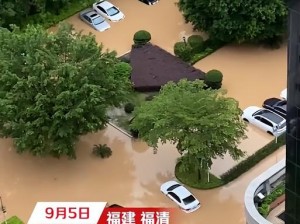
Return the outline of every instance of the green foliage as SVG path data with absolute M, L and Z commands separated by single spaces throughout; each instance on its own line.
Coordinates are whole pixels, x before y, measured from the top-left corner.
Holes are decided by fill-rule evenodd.
M 186 22 L 191 22 L 196 30 L 207 32 L 209 37 L 221 40 L 225 42 L 230 42 L 234 41 L 238 42 L 264 40 L 267 40 L 279 37 L 286 31 L 287 11 L 286 0 L 268 0 L 270 1 L 260 0 L 253 1 L 245 0 L 234 0 L 230 1 L 224 0 L 179 0 L 178 4 L 179 8 L 182 12 Z
M 129 102 L 130 103 L 126 103 L 124 107 L 124 111 L 129 114 L 133 112 L 135 107 L 135 105 L 133 103 Z
M 180 167 L 181 163 L 177 163 L 175 169 L 175 175 L 178 180 L 182 183 L 190 187 L 198 189 L 211 189 L 219 187 L 223 185 L 224 184 L 222 180 L 213 175 L 214 174 L 209 173 L 209 181 L 205 178 L 204 178 L 200 180 L 197 177 L 197 173 L 193 172 L 188 172 L 182 171 L 182 169 Z M 204 171 L 203 170 L 201 175 L 207 177 L 208 175 L 208 173 Z
M 135 44 L 139 45 L 143 45 L 147 43 L 151 40 L 151 35 L 148 31 L 142 30 L 138 31 L 134 34 L 134 35 L 133 39 Z
M 192 35 L 188 37 L 188 41 L 187 41 L 190 46 L 191 46 L 193 54 L 200 53 L 202 51 L 203 51 L 204 44 L 204 40 L 203 40 L 202 36 L 198 35 Z
M 57 157 L 64 155 L 75 158 L 74 144 L 80 135 L 99 130 L 105 127 L 108 121 L 106 110 L 112 106 L 119 106 L 127 100 L 128 91 L 131 87 L 128 73 L 121 73 L 117 70 L 124 65 L 116 58 L 116 52 L 102 52 L 102 46 L 98 46 L 93 36 L 76 33 L 70 25 L 60 24 L 57 33 L 49 33 L 40 26 L 29 26 L 22 32 L 16 28 L 11 32 L 5 29 L 0 29 L 0 104 L 1 108 L 0 115 L 0 136 L 13 138 L 18 152 L 30 151 L 34 155 L 50 155 Z
M 226 183 L 230 182 L 234 180 L 252 168 L 256 165 L 262 160 L 266 158 L 266 157 L 270 155 L 282 146 L 285 145 L 286 141 L 285 138 L 286 138 L 285 134 L 278 137 L 277 142 L 274 140 L 256 152 L 252 155 L 248 157 L 229 170 L 225 173 L 221 175 L 221 179 Z
M 223 75 L 220 71 L 216 70 L 211 70 L 207 72 L 205 76 L 204 82 L 208 87 L 209 88 L 216 89 L 220 89 L 222 85 Z
M 99 145 L 94 145 L 93 150 L 92 148 L 92 152 L 95 156 L 103 158 L 108 158 L 112 155 L 112 151 L 110 147 L 108 147 L 105 143 L 104 145 L 98 144 Z
M 189 62 L 192 57 L 192 49 L 190 45 L 186 43 L 182 42 L 176 42 L 174 46 L 174 54 L 178 57 L 182 59 L 183 61 L 188 62 Z
M 134 129 L 130 129 L 130 134 L 131 134 L 133 138 L 138 138 L 139 136 L 139 131 Z
M 4 222 L 0 223 L 2 224 L 6 224 L 6 223 L 8 224 L 24 224 L 24 222 L 20 220 L 17 216 L 14 216 L 6 220 L 6 222 L 7 223 Z
M 28 24 L 39 24 L 47 28 L 73 15 L 83 9 L 91 5 L 95 1 L 91 0 L 40 0 L 34 1 L 25 0 L 21 1 L 0 1 L 0 26 L 1 24 L 5 27 L 7 27 L 11 24 L 15 24 L 21 26 L 25 26 Z
M 258 207 L 258 210 L 261 215 L 265 217 L 267 217 L 269 215 L 270 211 L 270 206 L 276 199 L 285 194 L 285 185 L 286 184 L 282 183 L 276 187 L 272 192 L 263 199 L 261 206 Z
M 149 95 L 145 97 L 145 101 L 149 101 L 153 100 L 155 96 L 153 95 Z
M 131 124 L 131 128 L 139 131 L 139 137 L 146 141 L 152 147 L 157 148 L 158 142 L 165 143 L 169 141 L 177 145 L 177 149 L 183 155 L 181 159 L 184 171 L 193 170 L 207 170 L 211 165 L 211 160 L 218 156 L 222 157 L 228 153 L 235 160 L 241 158 L 245 153 L 237 148 L 239 140 L 245 137 L 246 124 L 240 118 L 241 111 L 238 107 L 238 102 L 234 99 L 225 97 L 225 91 L 217 90 L 204 90 L 204 83 L 199 80 L 193 82 L 185 80 L 182 80 L 177 83 L 170 82 L 163 87 L 158 95 L 151 101 L 147 101 L 139 107 L 135 108 L 134 113 L 135 117 Z

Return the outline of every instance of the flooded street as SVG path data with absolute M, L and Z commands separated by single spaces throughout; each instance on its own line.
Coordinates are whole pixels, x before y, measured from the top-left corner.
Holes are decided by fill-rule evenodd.
M 132 141 L 129 137 L 123 135 L 117 130 L 109 126 L 105 131 L 84 136 L 77 145 L 78 159 L 74 160 L 45 158 L 35 158 L 28 155 L 19 155 L 15 153 L 10 140 L 0 140 L 0 191 L 8 211 L 8 216 L 16 214 L 24 220 L 28 219 L 37 201 L 106 201 L 120 204 L 124 206 L 165 206 L 170 207 L 175 206 L 170 200 L 160 193 L 159 188 L 162 183 L 174 178 L 174 167 L 178 154 L 173 145 L 165 145 L 160 148 L 158 154 L 154 155 L 151 149 L 145 143 Z M 276 158 L 274 154 L 265 162 L 240 178 L 235 182 L 219 189 L 203 191 L 190 189 L 201 202 L 202 206 L 200 210 L 191 214 L 186 214 L 178 210 L 181 223 L 190 224 L 199 224 L 199 219 L 206 223 L 244 224 L 243 201 L 243 195 L 248 183 L 258 174 L 284 156 L 284 149 L 276 153 Z M 106 144 L 112 148 L 113 152 L 112 156 L 108 159 L 97 158 L 91 155 L 92 145 L 100 144 Z
M 162 183 L 174 178 L 174 168 L 178 154 L 173 145 L 166 145 L 160 146 L 158 154 L 154 155 L 151 149 L 145 143 L 135 141 L 110 126 L 103 131 L 83 136 L 76 146 L 77 150 L 77 160 L 42 158 L 36 158 L 26 154 L 18 155 L 13 148 L 11 139 L 0 139 L 0 193 L 8 212 L 8 216 L 17 215 L 26 222 L 31 214 L 36 202 L 41 201 L 106 201 L 110 203 L 117 203 L 124 206 L 175 206 L 170 200 L 160 193 L 159 188 Z M 236 46 L 232 45 L 223 48 L 197 63 L 195 67 L 205 71 L 212 69 L 218 69 L 223 72 L 224 76 L 223 88 L 228 89 L 228 95 L 238 100 L 242 109 L 251 105 L 261 106 L 262 101 L 269 97 L 278 97 L 281 90 L 286 88 L 286 45 L 277 50 L 272 50 L 248 46 Z M 188 36 L 193 33 L 191 25 L 185 23 L 173 0 L 160 2 L 152 7 L 135 0 L 122 1 L 118 0 L 111 0 L 125 13 L 126 19 L 119 23 L 111 23 L 111 29 L 102 33 L 96 32 L 90 28 L 78 18 L 78 14 L 66 20 L 74 25 L 75 29 L 84 33 L 91 32 L 96 35 L 96 40 L 107 48 L 117 51 L 119 56 L 130 50 L 134 33 L 143 28 L 152 34 L 151 42 L 172 53 L 174 43 L 182 40 L 183 35 Z M 197 224 L 201 223 L 212 224 L 245 224 L 243 203 L 244 191 L 251 180 L 284 157 L 285 148 L 282 148 L 235 181 L 219 189 L 205 191 L 190 189 L 202 203 L 201 209 L 191 214 L 186 214 L 178 210 L 180 216 L 177 224 Z M 254 127 L 250 126 L 247 133 L 248 138 L 239 145 L 250 155 L 273 138 Z M 91 155 L 91 151 L 94 144 L 106 144 L 113 149 L 113 155 L 108 159 L 97 158 Z M 224 160 L 217 159 L 212 168 L 214 174 L 219 175 L 236 163 L 226 156 Z

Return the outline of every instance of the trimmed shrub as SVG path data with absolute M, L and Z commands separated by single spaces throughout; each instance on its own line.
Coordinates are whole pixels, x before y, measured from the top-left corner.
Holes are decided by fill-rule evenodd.
M 176 42 L 174 46 L 174 54 L 178 57 L 182 59 L 183 61 L 188 62 L 191 60 L 192 56 L 192 49 L 190 45 L 186 43 L 182 42 Z
M 124 107 L 124 111 L 129 114 L 133 112 L 135 107 L 136 106 L 132 103 L 126 103 Z
M 220 89 L 222 85 L 223 75 L 220 71 L 216 70 L 211 70 L 207 72 L 205 76 L 204 82 L 207 86 L 208 88 L 215 89 Z
M 147 43 L 151 40 L 151 35 L 148 31 L 142 30 L 138 31 L 134 34 L 133 40 L 136 45 L 143 45 Z
M 286 139 L 285 133 L 277 138 L 277 142 L 276 144 L 276 140 L 272 140 L 271 142 L 260 149 L 252 155 L 248 157 L 229 170 L 225 173 L 220 176 L 222 180 L 226 183 L 228 183 L 234 180 L 240 176 L 245 173 L 256 165 L 262 160 L 266 158 L 266 157 L 270 155 L 282 146 L 286 144 Z
M 8 219 L 6 221 L 7 224 L 23 224 L 25 223 L 16 216 L 13 216 Z M 1 223 L 1 224 L 5 224 L 5 221 Z
M 204 40 L 203 40 L 202 36 L 198 35 L 190 35 L 192 36 L 188 37 L 188 41 L 187 39 L 189 45 L 190 45 L 192 49 L 192 53 L 195 54 L 199 53 L 203 51 L 204 44 Z
M 103 144 L 97 144 L 99 145 L 94 145 L 93 150 L 92 148 L 92 152 L 95 156 L 103 158 L 107 158 L 111 156 L 112 155 L 112 151 L 111 148 L 106 145 L 107 144 L 101 145 Z

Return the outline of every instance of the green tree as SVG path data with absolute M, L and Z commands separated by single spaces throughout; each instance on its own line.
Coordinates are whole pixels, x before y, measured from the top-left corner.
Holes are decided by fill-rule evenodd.
M 11 32 L 6 29 L 0 29 L 0 103 L 1 107 L 0 114 L 0 132 L 3 137 L 13 137 L 18 152 L 29 151 L 35 155 L 51 155 L 57 157 L 64 155 L 75 158 L 74 144 L 80 135 L 96 131 L 105 127 L 108 121 L 106 114 L 106 109 L 111 106 L 118 106 L 126 100 L 130 84 L 129 78 L 130 68 L 124 69 L 123 63 L 117 60 L 115 52 L 102 51 L 102 45 L 98 46 L 93 36 L 87 36 L 76 33 L 70 25 L 61 24 L 57 33 L 49 33 L 41 27 L 28 26 L 24 33 L 16 28 Z M 122 73 L 117 70 L 121 67 L 123 68 Z
M 243 156 L 244 152 L 240 150 L 237 146 L 240 140 L 245 137 L 246 124 L 240 119 L 241 111 L 238 107 L 238 102 L 234 99 L 225 97 L 225 92 L 221 90 L 204 89 L 205 86 L 203 81 L 193 81 L 182 80 L 176 84 L 172 82 L 165 85 L 160 92 L 152 101 L 148 101 L 144 103 L 134 111 L 135 118 L 132 121 L 131 128 L 139 131 L 139 136 L 156 150 L 158 142 L 165 143 L 169 141 L 176 145 L 181 156 L 182 167 L 187 170 L 193 169 L 197 169 L 200 178 L 200 170 L 208 170 L 212 163 L 212 159 L 218 157 L 222 157 L 227 153 L 236 160 Z
M 225 42 L 230 42 L 234 41 L 238 42 L 253 41 L 260 41 L 271 40 L 273 41 L 282 36 L 286 29 L 287 13 L 287 9 L 286 0 L 205 0 L 179 0 L 178 6 L 183 13 L 185 20 L 192 23 L 195 29 L 206 32 L 213 38 L 215 38 Z

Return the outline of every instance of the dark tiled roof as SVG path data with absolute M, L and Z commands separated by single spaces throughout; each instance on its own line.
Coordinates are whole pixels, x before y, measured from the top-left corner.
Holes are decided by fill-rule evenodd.
M 160 87 L 170 81 L 177 82 L 182 79 L 185 78 L 191 81 L 198 79 L 204 79 L 205 73 L 197 69 L 173 55 L 155 45 L 148 44 L 141 47 L 133 47 L 130 54 L 130 63 L 132 67 L 131 80 L 135 89 L 138 91 L 156 91 L 160 89 Z

